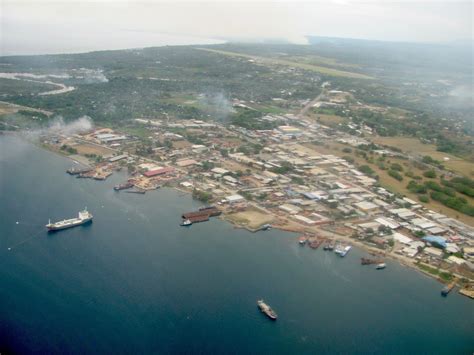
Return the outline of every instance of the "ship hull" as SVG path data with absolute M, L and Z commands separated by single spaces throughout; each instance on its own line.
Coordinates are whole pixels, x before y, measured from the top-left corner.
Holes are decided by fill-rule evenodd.
M 72 222 L 69 224 L 61 225 L 57 226 L 53 225 L 46 225 L 46 229 L 47 228 L 49 232 L 59 231 L 60 230 L 67 229 L 90 223 L 92 222 L 92 219 L 86 219 L 88 220 L 84 220 L 76 222 Z
M 270 319 L 274 321 L 277 319 L 277 314 L 266 304 L 263 302 L 259 301 L 258 300 L 257 305 L 260 311 L 264 314 Z

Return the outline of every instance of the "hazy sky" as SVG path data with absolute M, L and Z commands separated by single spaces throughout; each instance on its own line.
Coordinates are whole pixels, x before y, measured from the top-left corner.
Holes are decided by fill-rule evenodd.
M 127 48 L 171 44 L 208 43 L 210 39 L 229 39 L 251 41 L 260 41 L 266 39 L 284 39 L 294 43 L 306 43 L 305 35 L 309 35 L 403 41 L 441 42 L 459 40 L 473 40 L 473 7 L 471 1 L 408 1 L 390 1 L 386 0 L 370 1 L 348 0 L 304 1 L 225 1 L 171 1 L 131 0 L 127 1 L 97 0 L 80 1 L 52 0 L 0 0 L 1 40 L 0 55 L 17 54 L 76 52 L 101 49 Z

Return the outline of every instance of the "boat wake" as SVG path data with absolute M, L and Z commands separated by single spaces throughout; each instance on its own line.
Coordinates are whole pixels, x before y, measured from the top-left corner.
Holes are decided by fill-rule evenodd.
M 38 236 L 43 233 L 45 232 L 43 231 L 39 231 L 39 232 L 17 243 L 7 248 L 9 249 L 6 250 L 11 251 L 12 251 L 25 244 Z

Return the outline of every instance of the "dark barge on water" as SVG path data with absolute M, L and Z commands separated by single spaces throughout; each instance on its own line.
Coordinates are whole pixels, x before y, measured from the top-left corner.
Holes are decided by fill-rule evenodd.
M 184 222 L 180 224 L 183 226 L 188 226 L 194 223 L 204 222 L 209 220 L 211 216 L 212 217 L 219 216 L 222 212 L 215 207 L 213 206 L 207 206 L 201 208 L 197 211 L 190 212 L 181 214 L 184 221 Z
M 67 169 L 66 172 L 71 175 L 76 175 L 85 174 L 90 172 L 94 169 L 90 168 L 77 168 L 74 167 Z
M 135 185 L 131 182 L 125 182 L 127 183 L 119 184 L 114 186 L 114 190 L 117 191 L 133 188 L 132 187 Z
M 189 219 L 195 217 L 201 216 L 205 216 L 212 217 L 219 216 L 222 212 L 215 207 L 213 206 L 208 206 L 210 207 L 205 207 L 201 208 L 197 211 L 190 212 L 182 214 L 182 218 L 185 219 Z

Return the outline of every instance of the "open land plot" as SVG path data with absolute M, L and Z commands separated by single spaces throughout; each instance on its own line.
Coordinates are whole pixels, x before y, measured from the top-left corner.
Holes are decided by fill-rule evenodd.
M 360 65 L 350 63 L 340 62 L 335 59 L 316 55 L 305 55 L 307 56 L 292 55 L 283 57 L 287 60 L 295 62 L 300 62 L 313 65 L 322 65 L 335 66 L 345 68 L 353 68 L 355 69 L 360 68 Z
M 235 52 L 226 51 L 204 48 L 197 48 L 197 49 L 224 55 L 252 59 L 264 64 L 271 65 L 280 65 L 299 68 L 333 76 L 342 77 L 354 78 L 361 79 L 372 79 L 374 78 L 363 74 L 339 70 L 331 68 L 310 64 L 292 61 L 281 59 L 270 58 L 239 53 Z
M 188 149 L 192 147 L 192 144 L 189 142 L 185 140 L 180 140 L 178 141 L 173 141 L 172 144 L 174 149 Z
M 424 156 L 424 155 L 428 155 L 433 158 L 440 161 L 446 168 L 464 176 L 470 177 L 474 176 L 474 163 L 448 153 L 440 152 L 436 150 L 436 146 L 432 144 L 425 144 L 421 142 L 417 138 L 403 137 L 376 137 L 372 139 L 375 143 L 399 148 L 408 153 Z M 446 162 L 444 158 L 450 158 Z
M 100 156 L 108 155 L 114 153 L 114 150 L 104 147 L 101 146 L 88 143 L 82 143 L 72 146 L 77 150 L 78 154 L 84 155 L 89 154 L 94 154 Z
M 323 114 L 315 112 L 311 109 L 310 111 L 307 115 L 309 118 L 317 122 L 329 127 L 334 127 L 340 124 L 340 123 L 344 123 L 348 121 L 348 119 L 347 118 L 336 115 Z
M 245 171 L 250 168 L 246 165 L 241 164 L 230 159 L 224 159 L 226 160 L 222 160 L 221 163 L 223 167 L 224 168 L 230 171 L 235 172 L 240 171 L 245 172 Z
M 25 106 L 18 105 L 0 101 L 0 115 L 16 113 L 20 110 L 39 112 L 49 116 L 53 114 L 52 112 L 33 108 Z
M 260 227 L 265 224 L 273 222 L 273 216 L 259 209 L 251 207 L 246 210 L 241 212 L 234 213 L 226 215 L 226 218 L 232 222 L 246 227 L 252 229 L 256 229 Z

